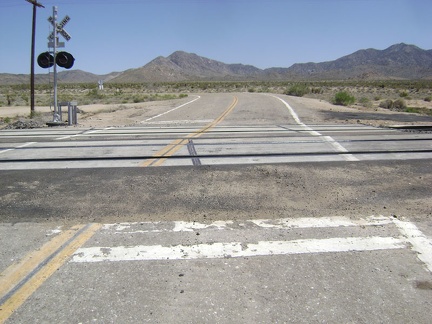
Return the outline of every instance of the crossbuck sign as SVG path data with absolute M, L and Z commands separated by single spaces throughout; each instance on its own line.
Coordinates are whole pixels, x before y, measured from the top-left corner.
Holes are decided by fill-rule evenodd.
M 60 23 L 56 24 L 55 18 L 54 18 L 50 16 L 48 19 L 48 20 L 56 30 L 56 32 L 60 34 L 68 41 L 72 38 L 64 28 L 65 25 L 69 22 L 70 18 L 67 14 Z M 55 35 L 54 31 L 52 32 L 51 32 L 48 38 L 50 42 L 54 42 L 55 41 L 54 38 L 55 38 L 54 33 Z M 61 46 L 56 46 L 59 47 L 63 47 Z M 49 46 L 52 47 L 54 46 Z

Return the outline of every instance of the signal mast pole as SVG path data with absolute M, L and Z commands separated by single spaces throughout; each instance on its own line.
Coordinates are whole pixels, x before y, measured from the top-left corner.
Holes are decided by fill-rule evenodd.
M 55 61 L 56 62 L 57 46 L 58 39 L 57 32 L 57 7 L 53 5 L 53 27 L 54 25 L 53 32 L 54 37 L 53 40 L 53 51 L 54 63 Z M 57 64 L 55 63 L 53 68 L 54 70 L 54 81 L 53 79 L 54 85 L 54 121 L 56 121 L 60 120 L 60 115 L 58 111 L 57 90 Z
M 35 41 L 36 19 L 36 9 L 37 7 L 46 8 L 41 4 L 39 3 L 35 0 L 25 0 L 28 2 L 32 4 L 33 4 L 32 28 L 31 54 L 31 62 L 30 83 L 30 91 L 31 111 L 30 115 L 32 118 L 34 113 L 35 107 L 35 100 L 34 95 L 35 91 L 34 86 L 35 81 L 34 80 L 34 67 L 35 45 Z

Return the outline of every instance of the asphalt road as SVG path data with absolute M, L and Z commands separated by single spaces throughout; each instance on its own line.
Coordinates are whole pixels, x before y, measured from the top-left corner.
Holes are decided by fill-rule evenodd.
M 175 108 L 158 106 L 133 127 L 88 129 L 76 128 L 0 132 L 0 235 L 0 322 L 88 322 L 217 323 L 320 322 L 341 323 L 429 323 L 432 313 L 431 135 L 373 128 L 361 125 L 344 125 L 326 120 L 328 113 L 289 97 L 260 94 L 205 94 L 188 100 Z

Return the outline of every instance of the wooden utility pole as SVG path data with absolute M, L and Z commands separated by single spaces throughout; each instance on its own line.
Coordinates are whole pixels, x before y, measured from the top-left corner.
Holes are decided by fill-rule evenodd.
M 31 87 L 30 91 L 31 111 L 30 116 L 33 117 L 35 108 L 35 100 L 34 96 L 35 92 L 34 85 L 34 72 L 35 50 L 35 41 L 36 19 L 36 8 L 39 7 L 46 8 L 41 4 L 36 1 L 38 0 L 25 0 L 28 2 L 32 4 L 33 4 L 32 30 L 31 54 L 31 62 L 30 83 L 30 87 Z

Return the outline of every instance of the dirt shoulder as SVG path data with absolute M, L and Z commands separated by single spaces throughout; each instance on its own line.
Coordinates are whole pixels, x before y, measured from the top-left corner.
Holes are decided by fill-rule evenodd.
M 432 126 L 432 117 L 415 113 L 400 112 L 373 106 L 371 107 L 365 107 L 358 105 L 353 105 L 348 107 L 335 105 L 320 99 L 297 97 L 290 97 L 292 102 L 294 103 L 316 111 L 315 117 L 305 123 L 321 123 L 362 124 L 377 127 L 389 127 L 397 125 L 414 126 L 412 125 L 423 126 Z
M 188 98 L 178 99 L 159 101 L 153 101 L 140 103 L 118 104 L 95 104 L 78 106 L 78 125 L 71 127 L 95 128 L 104 127 L 112 127 L 131 126 L 139 123 L 151 116 L 152 111 L 165 107 L 170 108 L 192 99 Z M 30 107 L 25 106 L 15 107 L 0 107 L 0 117 L 20 120 L 24 122 L 29 122 Z M 41 127 L 47 127 L 46 123 L 52 120 L 53 113 L 52 108 L 44 106 L 45 107 L 35 107 L 36 116 L 32 119 Z M 63 107 L 63 121 L 67 121 L 67 107 Z M 3 123 L 0 128 L 5 128 L 7 125 Z

